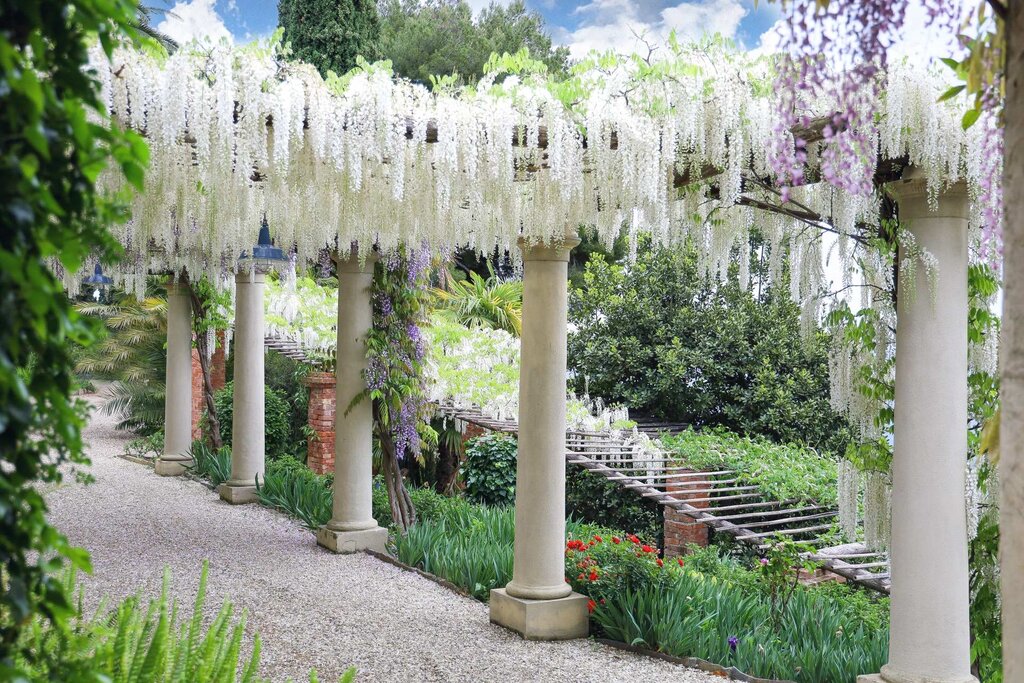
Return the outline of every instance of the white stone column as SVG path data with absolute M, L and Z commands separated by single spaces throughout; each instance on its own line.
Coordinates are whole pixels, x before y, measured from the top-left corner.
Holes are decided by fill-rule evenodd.
M 232 450 L 231 478 L 218 488 L 222 499 L 233 504 L 249 503 L 257 500 L 256 477 L 263 478 L 265 461 L 264 297 L 265 273 L 244 271 L 236 274 L 233 392 Z
M 569 252 L 580 240 L 568 236 L 560 246 L 522 245 L 524 265 L 518 456 L 516 484 L 514 570 L 511 582 L 503 589 L 492 590 L 490 598 L 490 621 L 510 628 L 529 639 L 562 639 L 584 637 L 588 634 L 587 598 L 573 592 L 565 580 L 565 487 L 567 268 Z
M 188 285 L 180 282 L 169 282 L 167 286 L 167 332 L 165 396 L 164 451 L 155 464 L 155 473 L 165 476 L 181 475 L 192 462 L 190 454 L 192 429 L 192 348 L 191 297 Z
M 374 259 L 371 253 L 360 263 L 357 251 L 354 247 L 347 257 L 338 261 L 339 296 L 336 371 L 335 441 L 334 489 L 332 519 L 317 531 L 317 540 L 320 545 L 340 554 L 366 550 L 384 552 L 388 532 L 379 526 L 372 513 L 372 404 L 367 398 L 348 409 L 353 399 L 365 389 L 364 371 L 367 365 L 365 342 L 373 323 L 371 292 Z
M 968 199 L 964 185 L 954 186 L 939 196 L 937 211 L 929 208 L 925 180 L 913 177 L 890 186 L 898 198 L 900 224 L 910 232 L 916 245 L 900 247 L 900 262 L 916 259 L 912 281 L 902 269 L 898 284 L 891 554 L 891 615 L 889 660 L 879 675 L 862 678 L 889 683 L 968 683 L 976 681 L 970 670 L 968 546 L 965 512 L 965 472 L 967 448 L 967 261 Z M 930 277 L 920 255 L 924 252 L 937 270 Z

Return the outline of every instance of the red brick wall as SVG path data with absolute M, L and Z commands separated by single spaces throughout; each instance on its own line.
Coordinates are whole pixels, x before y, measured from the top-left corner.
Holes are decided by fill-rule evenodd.
M 335 378 L 332 373 L 314 372 L 306 376 L 305 383 L 310 389 L 308 412 L 308 423 L 316 436 L 308 438 L 307 453 L 307 464 L 312 471 L 321 474 L 333 472 L 335 456 L 335 417 L 336 411 Z
M 696 544 L 703 547 L 708 546 L 709 530 L 706 525 L 697 523 L 690 517 L 681 512 L 669 507 L 664 507 L 664 553 L 667 558 L 685 554 L 687 544 Z M 686 494 L 686 490 L 705 490 L 710 488 L 708 478 L 698 476 L 667 480 L 666 491 L 678 500 L 707 498 L 709 494 L 703 493 Z M 671 474 L 680 474 L 693 473 L 693 470 L 681 468 L 667 473 Z M 691 506 L 702 509 L 709 507 L 709 502 L 694 502 Z
M 201 418 L 205 410 L 204 386 L 198 350 L 193 347 L 192 355 L 192 440 L 198 440 L 202 438 Z
M 464 422 L 463 439 L 463 443 L 469 440 L 489 433 L 489 430 L 475 424 L 467 422 Z

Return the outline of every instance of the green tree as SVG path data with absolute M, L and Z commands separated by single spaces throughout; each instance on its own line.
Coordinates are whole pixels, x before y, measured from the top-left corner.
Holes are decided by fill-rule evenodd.
M 726 283 L 711 282 L 700 273 L 695 249 L 653 249 L 648 242 L 641 246 L 635 263 L 627 267 L 610 263 L 598 253 L 586 265 L 582 286 L 571 292 L 569 318 L 576 330 L 569 336 L 569 366 L 576 372 L 575 390 L 625 404 L 641 413 L 700 426 L 722 426 L 745 434 L 763 435 L 776 440 L 803 443 L 841 453 L 850 437 L 847 422 L 830 408 L 825 334 L 818 332 L 810 341 L 801 338 L 799 309 L 782 286 L 749 292 L 740 286 L 735 271 Z
M 382 7 L 380 50 L 382 56 L 391 60 L 396 74 L 420 82 L 429 83 L 432 75 L 455 75 L 465 82 L 474 83 L 484 74 L 484 67 L 492 53 L 515 53 L 525 47 L 535 59 L 543 61 L 552 74 L 566 71 L 569 53 L 567 47 L 553 47 L 540 14 L 527 10 L 523 1 L 518 0 L 505 7 L 493 3 L 474 19 L 472 10 L 465 0 L 388 0 Z
M 107 230 L 108 224 L 127 218 L 122 204 L 97 193 L 97 175 L 113 159 L 130 184 L 140 190 L 148 152 L 141 137 L 106 126 L 96 80 L 85 70 L 88 46 L 97 39 L 109 55 L 122 35 L 137 39 L 135 3 L 125 0 L 38 0 L 0 4 L 0 136 L 3 140 L 0 185 L 0 307 L 4 317 L 0 341 L 0 531 L 0 680 L 17 679 L 40 653 L 29 652 L 16 659 L 18 636 L 39 617 L 64 630 L 74 610 L 65 589 L 53 573 L 68 559 L 82 569 L 90 567 L 87 552 L 74 548 L 48 523 L 40 482 L 60 482 L 62 462 L 84 462 L 80 430 L 85 407 L 73 399 L 72 342 L 88 343 L 98 327 L 77 315 L 53 271 L 76 272 L 90 253 L 108 261 L 117 257 L 120 249 Z
M 355 66 L 357 56 L 362 56 L 372 61 L 378 55 L 377 42 L 380 31 L 380 21 L 374 0 L 278 0 L 278 23 L 284 30 L 283 40 L 290 43 L 295 57 L 315 66 L 325 78 L 329 70 L 342 75 Z

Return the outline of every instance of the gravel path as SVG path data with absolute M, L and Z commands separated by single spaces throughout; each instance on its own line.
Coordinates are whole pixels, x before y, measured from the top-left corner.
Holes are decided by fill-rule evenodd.
M 619 651 L 588 640 L 557 643 L 527 642 L 507 630 L 490 624 L 486 605 L 454 593 L 426 579 L 366 555 L 338 556 L 318 548 L 311 534 L 283 516 L 258 505 L 230 506 L 201 484 L 181 478 L 159 478 L 148 467 L 119 458 L 129 437 L 114 429 L 114 419 L 95 413 L 85 433 L 95 484 L 67 484 L 49 493 L 52 520 L 73 542 L 90 550 L 95 571 L 86 589 L 91 602 L 101 595 L 121 598 L 142 589 L 158 595 L 164 566 L 171 567 L 173 594 L 189 605 L 194 598 L 201 562 L 209 559 L 208 609 L 215 610 L 226 595 L 249 613 L 249 630 L 260 632 L 263 642 L 261 674 L 275 681 L 306 680 L 309 668 L 316 667 L 322 681 L 332 681 L 351 664 L 359 668 L 359 682 L 468 681 L 630 681 L 650 680 L 707 683 L 723 680 L 706 673 Z

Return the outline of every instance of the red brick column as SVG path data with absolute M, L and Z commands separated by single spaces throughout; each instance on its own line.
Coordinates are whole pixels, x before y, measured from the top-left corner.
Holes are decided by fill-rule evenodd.
M 191 365 L 192 375 L 192 437 L 193 441 L 201 439 L 202 435 L 201 419 L 205 409 L 204 385 L 198 349 L 193 348 Z
M 212 388 L 215 392 L 225 387 L 226 381 L 226 362 L 225 333 L 223 329 L 216 332 L 216 347 L 212 355 L 210 367 L 211 381 Z
M 465 444 L 468 440 L 485 435 L 490 431 L 474 423 L 464 422 L 463 439 L 463 444 Z
M 664 510 L 664 553 L 666 557 L 685 555 L 687 544 L 695 544 L 705 548 L 709 541 L 709 530 L 706 525 L 695 523 L 694 519 L 677 510 L 666 506 Z M 707 477 L 697 476 L 666 480 L 666 492 L 672 494 L 676 500 L 684 501 L 707 498 L 707 493 L 686 494 L 687 490 L 708 490 L 710 482 Z M 695 473 L 692 469 L 680 468 L 666 472 L 669 474 L 686 474 Z M 690 503 L 693 507 L 702 509 L 710 506 L 709 501 Z
M 319 474 L 326 474 L 334 471 L 335 449 L 335 416 L 336 412 L 335 379 L 334 373 L 320 372 L 311 372 L 305 379 L 305 383 L 310 389 L 308 409 L 308 423 L 315 434 L 308 439 L 307 452 L 307 464 L 311 470 Z

